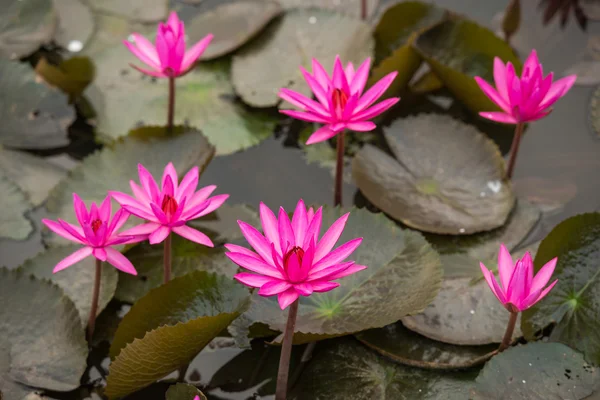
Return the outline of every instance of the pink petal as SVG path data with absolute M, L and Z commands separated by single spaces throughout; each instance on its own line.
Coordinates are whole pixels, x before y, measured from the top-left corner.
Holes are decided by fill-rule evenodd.
M 524 298 L 529 294 L 525 292 L 527 279 L 528 269 L 526 264 L 522 260 L 518 260 L 516 264 L 509 284 L 505 291 L 507 301 L 511 303 L 516 305 L 521 304 Z
M 560 79 L 553 83 L 548 92 L 542 101 L 540 105 L 540 109 L 544 109 L 549 107 L 556 102 L 559 98 L 563 96 L 569 91 L 576 81 L 576 75 L 571 75 Z
M 108 191 L 109 195 L 113 198 L 122 206 L 132 206 L 138 209 L 145 210 L 146 206 L 138 201 L 138 200 L 124 193 L 113 191 Z
M 152 175 L 150 174 L 142 164 L 138 164 L 138 173 L 140 180 L 142 186 L 151 200 L 158 203 L 160 192 L 158 186 Z
M 99 208 L 99 215 L 101 220 L 104 221 L 109 221 L 112 213 L 111 212 L 111 197 L 107 196 L 103 201 L 100 207 Z
M 159 78 L 164 78 L 168 77 L 168 75 L 160 71 L 149 70 L 147 69 L 141 68 L 135 65 L 130 63 L 129 65 L 133 68 L 142 73 L 146 75 L 147 75 Z
M 483 263 L 480 263 L 480 267 L 487 283 L 493 293 L 501 304 L 506 304 L 506 299 L 504 294 L 502 290 L 499 286 L 492 272 L 487 269 Z
M 161 70 L 160 66 L 155 63 L 152 57 L 144 52 L 139 48 L 135 45 L 124 39 L 123 43 L 128 49 L 131 53 L 141 61 L 146 64 L 150 67 L 156 70 Z
M 311 243 L 309 242 L 314 241 L 312 242 L 317 243 L 321 228 L 322 218 L 322 207 L 320 207 L 314 215 L 310 219 L 309 217 L 310 223 L 305 234 L 305 239 L 302 247 L 307 248 Z M 308 214 L 310 214 L 311 208 Z
M 189 49 L 185 54 L 182 61 L 181 68 L 183 71 L 187 71 L 196 61 L 202 54 L 206 49 L 212 40 L 215 35 L 209 34 L 206 36 Z
M 155 45 L 156 49 L 161 65 L 161 69 L 164 69 L 171 66 L 171 49 L 168 41 L 165 35 L 161 30 L 159 24 L 159 28 L 155 40 Z
M 116 268 L 124 272 L 135 276 L 137 273 L 132 263 L 123 255 L 118 251 L 112 248 L 108 247 L 106 249 L 107 257 L 107 261 Z
M 171 182 L 170 183 L 170 187 L 172 188 L 172 192 L 166 193 L 173 196 L 177 189 L 178 181 L 178 176 L 176 171 L 172 163 L 173 162 L 169 162 L 165 168 L 163 172 L 162 180 L 161 181 L 161 185 L 164 189 L 167 184 L 167 177 L 170 177 Z
M 349 84 L 351 84 L 355 74 L 355 70 L 354 66 L 352 62 L 348 62 L 344 71 L 346 78 Z
M 362 121 L 370 119 L 375 117 L 381 114 L 386 111 L 397 103 L 401 98 L 391 98 L 383 101 L 372 107 L 352 116 L 351 118 L 351 122 L 358 121 Z
M 80 244 L 87 244 L 87 241 L 83 240 L 72 234 L 62 227 L 60 223 L 47 219 L 42 219 L 42 221 L 50 230 L 64 238 L 76 242 Z
M 218 195 L 211 198 L 209 200 L 207 207 L 195 213 L 190 213 L 190 215 L 183 217 L 189 219 L 195 219 L 208 214 L 216 210 L 223 205 L 225 201 L 229 198 L 229 194 L 221 194 L 223 195 Z
M 312 91 L 319 102 L 327 109 L 329 108 L 329 98 L 327 94 L 327 89 L 323 86 L 309 73 L 302 67 L 300 67 L 301 72 L 303 75 L 308 85 Z
M 271 280 L 263 285 L 258 292 L 258 294 L 265 297 L 275 295 L 283 292 L 287 290 L 293 286 L 286 281 L 276 280 Z
M 114 216 L 111 222 L 107 231 L 107 236 L 111 236 L 112 235 L 122 227 L 128 219 L 130 215 L 131 214 L 124 209 L 120 209 Z
M 261 221 L 262 228 L 267 240 L 270 244 L 274 244 L 276 249 L 281 256 L 283 251 L 281 250 L 279 233 L 278 228 L 278 222 L 273 212 L 261 201 L 259 208 L 259 212 Z
M 323 257 L 329 253 L 336 243 L 341 235 L 349 217 L 349 213 L 346 213 L 333 223 L 331 227 L 327 231 L 321 239 L 318 244 L 314 258 L 315 262 L 319 262 Z
M 502 287 L 506 291 L 509 285 L 513 270 L 515 266 L 508 250 L 503 243 L 501 244 L 500 249 L 498 256 L 498 271 Z
M 313 292 L 314 291 L 312 285 L 309 283 L 303 283 L 299 284 L 293 284 L 294 288 L 300 295 L 305 296 L 310 296 Z
M 283 292 L 278 295 L 278 301 L 281 309 L 283 310 L 286 308 L 298 299 L 299 295 L 294 288 L 289 288 L 287 291 Z
M 254 272 L 281 280 L 285 278 L 280 271 L 276 268 L 268 264 L 263 260 L 255 259 L 257 258 L 241 253 L 228 252 L 224 254 L 235 263 L 241 267 Z
M 241 253 L 248 256 L 253 257 L 261 261 L 262 261 L 262 259 L 259 255 L 248 249 L 244 247 L 232 244 L 225 244 L 224 247 L 228 250 L 233 253 Z
M 258 288 L 269 282 L 273 281 L 273 278 L 266 276 L 249 273 L 238 273 L 233 277 L 245 285 Z
M 279 97 L 288 102 L 300 108 L 305 111 L 309 111 L 320 115 L 325 118 L 329 118 L 329 112 L 319 103 L 311 99 L 306 97 L 301 94 L 286 88 L 282 88 L 279 93 Z
M 175 33 L 177 36 L 179 29 L 180 21 L 175 11 L 172 11 L 169 16 L 167 22 L 167 24 Z
M 191 199 L 196 189 L 198 184 L 199 174 L 199 170 L 197 166 L 195 166 L 186 173 L 179 186 L 176 192 L 175 198 L 178 203 L 184 197 Z
M 142 224 L 129 229 L 124 231 L 119 234 L 119 236 L 129 236 L 148 235 L 160 228 L 160 224 L 153 222 L 149 222 L 151 223 Z
M 506 66 L 499 57 L 494 57 L 494 65 L 493 72 L 495 84 L 497 90 L 499 95 L 508 103 L 508 90 L 507 81 Z
M 186 45 L 184 37 L 178 37 L 175 42 L 173 49 L 172 47 L 172 52 L 170 64 L 171 68 L 176 76 L 183 75 L 186 71 L 182 68 L 182 64 L 183 58 L 185 54 Z
M 504 112 L 509 113 L 511 109 L 510 106 L 504 98 L 489 84 L 483 79 L 477 76 L 476 75 L 475 80 L 485 95 L 493 102 L 501 108 Z
M 514 117 L 505 113 L 501 112 L 480 112 L 479 115 L 487 119 L 497 122 L 508 124 L 517 124 L 518 122 Z
M 362 238 L 358 238 L 351 240 L 326 255 L 316 263 L 313 267 L 312 271 L 317 271 L 328 267 L 334 264 L 340 263 L 351 255 L 359 246 L 362 242 Z
M 348 129 L 353 131 L 360 132 L 371 131 L 376 128 L 376 126 L 373 122 L 369 121 L 364 121 L 362 122 L 348 122 L 346 125 Z
M 306 212 L 306 208 L 304 203 L 301 198 L 298 202 L 292 218 L 292 227 L 295 237 L 295 245 L 302 247 L 304 243 L 304 235 L 305 235 L 308 223 Z
M 309 281 L 328 280 L 334 280 L 328 276 L 339 273 L 355 265 L 354 261 L 348 261 L 342 263 L 333 265 L 326 268 L 323 268 L 319 270 L 315 270 L 313 269 L 309 272 L 307 280 Z
M 555 269 L 557 262 L 557 258 L 553 258 L 553 259 L 546 263 L 538 272 L 533 279 L 530 290 L 531 292 L 535 291 L 540 290 L 547 284 L 551 277 Z
M 207 200 L 210 195 L 215 189 L 216 191 L 217 186 L 213 185 L 209 185 L 209 186 L 204 187 L 197 191 L 187 203 L 187 207 L 191 209 L 192 208 L 197 206 L 206 200 Z
M 340 286 L 341 285 L 337 282 L 331 282 L 324 281 L 320 282 L 312 282 L 311 285 L 313 289 L 314 292 L 326 292 L 334 289 Z
M 354 112 L 355 109 L 359 99 L 358 94 L 355 94 L 350 96 L 348 100 L 341 116 L 341 120 L 345 121 L 349 120 Z
M 367 58 L 360 66 L 354 75 L 352 79 L 350 86 L 350 93 L 355 94 L 361 95 L 368 79 L 370 69 L 371 59 Z
M 214 247 L 214 244 L 208 236 L 201 232 L 185 225 L 180 226 L 171 228 L 173 232 L 191 241 L 204 245 L 208 247 Z
M 280 207 L 278 217 L 278 230 L 280 238 L 280 242 L 281 248 L 283 253 L 289 250 L 289 247 L 294 246 L 295 242 L 295 236 L 289 217 L 283 207 Z
M 271 246 L 263 236 L 255 228 L 248 224 L 242 221 L 237 221 L 242 233 L 248 242 L 252 247 L 261 257 L 264 260 L 270 264 L 274 267 L 274 263 L 272 259 L 271 250 Z
M 334 88 L 340 89 L 347 94 L 350 91 L 349 84 L 346 78 L 343 66 L 340 59 L 339 55 L 336 55 L 334 63 L 333 73 L 332 76 L 332 80 Z
M 106 261 L 107 259 L 107 253 L 104 248 L 94 248 L 92 253 L 94 257 L 102 261 Z
M 137 47 L 149 60 L 151 63 L 144 62 L 154 69 L 160 70 L 160 61 L 158 55 L 154 46 L 150 41 L 143 36 L 137 33 L 133 33 L 132 36 Z
M 519 310 L 519 311 L 523 311 L 527 309 L 536 302 L 537 298 L 541 295 L 541 290 L 537 290 L 537 291 L 529 293 L 527 297 L 522 300 L 520 304 L 516 305 Z
M 556 284 L 557 284 L 558 280 L 553 281 L 548 287 L 544 289 L 538 297 L 537 297 L 532 303 L 530 299 L 530 303 L 527 304 L 527 308 L 531 307 L 532 306 L 544 298 L 553 288 Z
M 77 227 L 67 222 L 60 219 L 58 219 L 58 222 L 63 229 L 76 238 L 77 238 L 82 241 L 86 244 L 88 244 L 88 241 L 83 229 L 81 227 Z M 86 226 L 85 224 L 84 227 Z
M 372 104 L 380 97 L 381 97 L 384 93 L 389 87 L 397 75 L 397 70 L 387 75 L 372 86 L 361 98 L 356 108 L 355 112 L 357 113 L 368 108 Z
M 318 114 L 313 113 L 309 112 L 305 112 L 292 110 L 279 110 L 280 113 L 287 115 L 293 118 L 310 122 L 325 123 L 329 123 L 329 119 L 323 117 Z
M 533 49 L 524 64 L 522 76 L 524 77 L 527 76 L 535 71 L 538 66 L 540 66 L 540 63 L 535 49 Z
M 53 273 L 56 273 L 82 260 L 92 254 L 94 248 L 90 247 L 85 247 L 78 250 L 73 253 L 62 260 L 57 264 L 53 270 Z
M 311 135 L 305 144 L 309 145 L 325 141 L 335 136 L 338 132 L 334 131 L 330 129 L 330 125 L 326 125 L 320 128 Z
M 334 274 L 329 275 L 326 279 L 329 280 L 336 280 L 353 274 L 368 268 L 365 266 L 352 263 L 354 264 Z
M 143 204 L 147 204 L 151 202 L 150 198 L 144 190 L 132 180 L 130 180 L 130 187 L 132 190 L 134 196 L 139 202 Z
M 312 58 L 312 67 L 314 79 L 321 87 L 323 92 L 327 92 L 329 89 L 331 80 L 328 74 L 321 64 L 317 61 L 319 60 Z
M 89 217 L 87 209 L 84 202 L 81 199 L 76 193 L 73 193 L 73 201 L 75 213 L 78 221 L 80 225 L 82 225 L 88 221 Z
M 151 203 L 150 205 L 152 209 L 155 218 L 151 218 L 151 220 L 154 219 L 158 219 L 158 223 L 159 222 L 164 225 L 168 225 L 170 222 L 166 215 L 155 203 Z
M 170 233 L 170 231 L 169 227 L 163 226 L 161 224 L 161 226 L 149 235 L 149 243 L 153 245 L 156 244 L 163 242 Z

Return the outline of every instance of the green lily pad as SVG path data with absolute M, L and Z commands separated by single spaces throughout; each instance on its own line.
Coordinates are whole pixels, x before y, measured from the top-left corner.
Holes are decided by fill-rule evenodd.
M 70 96 L 71 100 L 81 95 L 85 88 L 90 84 L 94 77 L 95 72 L 95 68 L 90 59 L 86 57 L 74 57 L 56 66 L 49 63 L 42 57 L 36 66 L 36 73 L 42 77 L 47 82 L 51 85 L 59 88 Z
M 21 58 L 29 55 L 35 51 L 43 44 L 50 42 L 55 31 L 58 23 L 52 0 L 1 0 L 0 7 L 2 11 L 2 18 L 0 21 L 0 57 L 5 57 L 13 59 Z M 11 93 L 2 88 L 0 92 L 5 93 Z M 1 71 L 0 76 L 5 74 Z
M 457 346 L 435 341 L 410 331 L 399 322 L 382 328 L 364 331 L 356 335 L 359 341 L 380 354 L 402 364 L 421 368 L 441 370 L 448 369 L 469 368 L 484 363 L 494 355 L 497 349 L 497 345 L 477 346 Z
M 596 329 L 600 321 L 600 286 L 598 279 L 600 272 L 600 213 L 588 213 L 570 218 L 557 225 L 541 243 L 534 261 L 536 272 L 547 262 L 558 256 L 558 262 L 551 280 L 558 279 L 558 283 L 542 301 L 523 313 L 522 320 L 523 330 L 527 339 L 534 338 L 539 330 L 551 324 L 555 324 L 549 338 L 552 341 L 564 343 L 581 352 L 589 362 L 600 364 L 600 329 Z
M 196 387 L 189 384 L 182 383 L 178 383 L 169 387 L 166 394 L 166 400 L 194 400 L 197 395 L 201 400 L 207 400 L 203 393 L 198 389 Z
M 21 398 L 11 396 L 11 393 L 23 394 L 23 389 L 18 384 L 58 391 L 67 391 L 75 389 L 80 386 L 80 379 L 86 368 L 87 346 L 77 311 L 70 299 L 54 284 L 28 276 L 20 271 L 12 271 L 2 268 L 0 272 L 0 345 L 0 361 L 5 360 L 9 362 L 0 362 L 0 391 L 6 396 L 6 400 Z
M 407 1 L 393 5 L 386 10 L 375 29 L 374 34 L 376 42 L 375 53 L 376 64 L 369 79 L 370 86 L 391 72 L 397 71 L 398 75 L 384 96 L 390 97 L 405 88 L 421 64 L 423 58 L 412 48 L 412 43 L 420 32 L 442 21 L 446 15 L 446 11 L 434 5 L 416 1 Z
M 5 93 L 0 98 L 0 119 L 2 123 L 0 127 L 0 144 L 8 147 L 24 149 L 43 149 L 60 147 L 68 144 L 67 128 L 75 118 L 75 110 L 68 105 L 68 99 L 66 95 L 35 80 L 35 73 L 28 65 L 0 58 L 0 92 Z
M 83 0 L 54 0 L 54 6 L 58 15 L 59 21 L 58 28 L 54 38 L 55 42 L 72 53 L 78 53 L 84 48 L 93 35 L 95 28 L 95 18 L 90 7 Z
M 499 57 L 505 62 L 511 61 L 520 75 L 522 66 L 521 62 L 509 45 L 490 30 L 479 25 L 474 22 L 458 18 L 452 18 L 426 31 L 419 36 L 414 43 L 414 48 L 427 62 L 435 73 L 449 90 L 470 109 L 474 112 L 495 110 L 499 108 L 485 96 L 473 78 L 479 76 L 488 81 L 493 82 L 493 57 Z
M 168 0 L 129 0 L 125 2 L 118 0 L 95 0 L 89 4 L 96 10 L 105 13 L 112 14 L 136 21 L 143 22 L 158 22 L 167 18 L 168 10 Z
M 302 375 L 291 397 L 292 400 L 311 400 L 316 399 L 339 400 L 395 400 L 399 399 L 422 400 L 465 400 L 473 383 L 473 373 L 441 373 L 403 366 L 389 361 L 351 340 L 343 339 L 334 344 L 329 348 L 316 354 Z
M 62 289 L 67 296 L 72 300 L 79 313 L 84 328 L 87 324 L 90 312 L 95 274 L 95 258 L 89 257 L 56 274 L 52 273 L 54 266 L 61 260 L 80 248 L 82 246 L 70 246 L 58 247 L 47 250 L 26 261 L 19 269 L 25 274 L 30 274 L 39 279 L 50 280 Z M 104 263 L 102 270 L 100 292 L 97 316 L 104 309 L 113 296 L 117 287 L 118 275 L 114 267 Z
M 417 94 L 425 94 L 436 91 L 443 88 L 443 82 L 431 71 L 429 71 L 416 80 L 410 87 L 410 92 Z
M 363 237 L 363 243 L 349 258 L 368 267 L 365 271 L 340 279 L 341 286 L 329 292 L 314 294 L 308 297 L 301 297 L 296 326 L 295 343 L 305 343 L 310 341 L 349 334 L 371 328 L 381 327 L 397 321 L 402 317 L 423 310 L 433 299 L 437 293 L 442 276 L 439 257 L 419 233 L 399 228 L 382 214 L 373 214 L 364 209 L 342 210 L 338 208 L 324 208 L 322 225 L 327 228 L 346 211 L 350 211 L 350 217 L 338 243 L 344 243 L 356 237 Z M 283 331 L 287 314 L 280 309 L 275 296 L 267 298 L 254 294 L 250 308 L 244 315 L 251 321 L 267 324 L 271 329 Z
M 18 240 L 25 240 L 33 231 L 33 227 L 31 222 L 24 214 L 32 208 L 31 204 L 28 202 L 27 197 L 18 187 L 2 173 L 0 173 L 0 192 L 2 195 L 0 198 L 0 237 Z
M 263 34 L 234 55 L 231 69 L 232 81 L 236 91 L 247 104 L 256 107 L 269 107 L 277 105 L 281 101 L 277 94 L 280 88 L 287 87 L 308 95 L 310 91 L 303 78 L 299 68 L 303 66 L 311 70 L 311 59 L 316 58 L 327 70 L 331 71 L 336 54 L 340 56 L 344 64 L 348 62 L 360 63 L 372 54 L 373 44 L 370 28 L 366 23 L 354 18 L 324 10 L 299 9 L 290 11 L 269 26 Z
M 110 354 L 113 361 L 110 366 L 105 395 L 112 399 L 122 397 L 150 384 L 189 362 L 213 339 L 244 311 L 248 304 L 249 294 L 247 290 L 229 277 L 200 271 L 196 271 L 177 278 L 160 287 L 152 290 L 137 302 L 125 316 L 119 326 L 111 346 Z
M 576 400 L 588 398 L 593 392 L 599 381 L 599 374 L 597 369 L 586 363 L 581 354 L 562 344 L 556 343 L 529 343 L 529 344 L 508 349 L 490 360 L 477 377 L 470 399 L 475 400 L 556 400 L 569 399 Z
M 48 162 L 43 159 L 27 153 L 7 150 L 0 148 L 0 172 L 17 185 L 23 192 L 27 194 L 29 200 L 34 206 L 38 206 L 44 202 L 48 195 L 48 192 L 66 176 L 66 170 Z
M 373 204 L 394 218 L 411 227 L 428 232 L 448 234 L 467 234 L 495 229 L 503 225 L 512 209 L 515 201 L 510 184 L 505 178 L 504 162 L 497 146 L 475 128 L 445 115 L 437 114 L 420 114 L 416 116 L 397 120 L 384 130 L 387 142 L 395 158 L 372 146 L 365 146 L 354 159 L 352 165 L 353 175 L 360 190 Z
M 363 0 L 347 0 L 343 1 L 335 0 L 278 0 L 281 5 L 287 10 L 291 10 L 299 8 L 314 8 L 323 9 L 340 12 L 340 13 L 357 18 L 361 18 L 362 11 L 361 8 Z M 380 0 L 366 0 L 367 12 L 368 19 L 374 15 L 379 6 Z

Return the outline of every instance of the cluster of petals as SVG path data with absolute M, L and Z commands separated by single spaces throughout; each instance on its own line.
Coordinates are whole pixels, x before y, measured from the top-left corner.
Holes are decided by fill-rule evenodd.
M 532 258 L 529 252 L 528 252 L 514 264 L 509 252 L 506 247 L 502 243 L 498 257 L 498 271 L 500 279 L 500 285 L 496 280 L 492 271 L 488 270 L 483 263 L 480 263 L 480 267 L 489 286 L 494 294 L 507 310 L 514 312 L 523 311 L 529 308 L 538 302 L 548 294 L 558 281 L 558 279 L 546 287 L 554 271 L 557 262 L 557 258 L 552 259 L 542 267 L 538 273 L 534 276 L 534 267 Z
M 336 57 L 331 78 L 324 68 L 316 59 L 312 59 L 313 74 L 300 67 L 302 74 L 317 100 L 316 101 L 290 89 L 282 88 L 279 93 L 279 97 L 297 107 L 303 111 L 287 110 L 281 110 L 282 113 L 300 120 L 325 124 L 308 138 L 307 144 L 313 144 L 327 140 L 346 129 L 363 132 L 375 129 L 376 125 L 370 120 L 388 109 L 398 102 L 400 98 L 390 98 L 372 106 L 384 93 L 395 79 L 397 72 L 393 72 L 385 76 L 363 94 L 369 75 L 371 59 L 367 58 L 356 71 L 352 63 L 348 63 L 345 70 L 339 57 Z
M 191 241 L 208 246 L 213 247 L 211 239 L 201 232 L 186 225 L 188 221 L 193 220 L 208 214 L 220 207 L 230 195 L 224 195 L 209 197 L 217 187 L 213 185 L 204 187 L 197 191 L 199 176 L 198 167 L 191 168 L 178 185 L 178 176 L 173 164 L 169 163 L 164 169 L 160 189 L 151 174 L 139 163 L 138 170 L 141 187 L 133 181 L 130 181 L 130 186 L 134 196 L 119 192 L 111 191 L 110 194 L 126 211 L 148 222 L 123 232 L 123 235 L 142 236 L 149 239 L 150 244 L 156 244 L 164 241 L 171 232 L 175 233 Z
M 259 288 L 259 295 L 266 296 L 277 295 L 280 307 L 284 309 L 298 299 L 300 295 L 308 296 L 315 292 L 326 292 L 338 287 L 339 283 L 333 281 L 367 268 L 352 261 L 345 261 L 362 242 L 362 238 L 353 239 L 333 250 L 345 227 L 349 214 L 345 214 L 336 221 L 319 240 L 322 221 L 322 207 L 315 212 L 312 207 L 307 210 L 304 202 L 299 200 L 291 220 L 284 209 L 280 207 L 278 217 L 264 204 L 260 203 L 260 215 L 264 236 L 257 229 L 242 221 L 238 221 L 242 234 L 255 251 L 233 244 L 224 245 L 229 250 L 226 254 L 234 263 L 252 272 L 238 273 L 235 278 L 247 286 Z
M 67 239 L 85 246 L 60 261 L 53 270 L 54 274 L 92 255 L 98 260 L 106 261 L 121 271 L 137 276 L 135 268 L 128 259 L 111 246 L 139 242 L 145 239 L 144 238 L 119 234 L 117 232 L 129 218 L 130 214 L 122 208 L 112 216 L 110 197 L 106 197 L 99 207 L 95 203 L 91 203 L 90 211 L 75 192 L 73 196 L 74 209 L 79 227 L 60 219 L 56 221 L 45 219 L 41 220 L 50 230 Z
M 185 28 L 184 23 L 178 17 L 176 12 L 172 12 L 169 17 L 167 23 L 159 23 L 154 46 L 147 38 L 137 33 L 132 34 L 134 42 L 124 41 L 125 46 L 141 61 L 147 65 L 151 69 L 145 69 L 132 65 L 132 67 L 145 74 L 157 77 L 175 77 L 183 75 L 189 71 L 208 46 L 213 37 L 212 33 L 206 36 L 186 51 Z
M 495 57 L 493 72 L 495 84 L 495 88 L 480 77 L 474 77 L 482 91 L 503 111 L 495 112 L 480 112 L 482 117 L 501 123 L 512 124 L 531 122 L 542 118 L 549 114 L 553 104 L 567 93 L 576 81 L 576 75 L 570 75 L 553 82 L 553 72 L 544 77 L 542 66 L 538 59 L 536 51 L 532 50 L 524 65 L 521 77 L 516 74 L 514 66 L 509 62 L 505 65 L 500 58 Z

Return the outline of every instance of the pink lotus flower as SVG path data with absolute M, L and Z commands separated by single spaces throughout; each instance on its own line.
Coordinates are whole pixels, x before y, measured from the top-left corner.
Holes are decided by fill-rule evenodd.
M 322 218 L 322 207 L 315 212 L 311 207 L 307 212 L 304 202 L 300 200 L 297 205 L 291 222 L 284 208 L 280 208 L 278 217 L 264 204 L 260 203 L 260 216 L 265 237 L 257 229 L 242 221 L 238 221 L 242 233 L 256 252 L 231 244 L 224 245 L 229 250 L 226 254 L 233 262 L 254 273 L 238 273 L 235 278 L 247 286 L 260 288 L 258 293 L 263 296 L 278 295 L 279 304 L 282 310 L 298 299 L 300 295 L 308 296 L 315 292 L 326 292 L 338 287 L 339 283 L 332 281 L 368 268 L 350 261 L 343 262 L 362 243 L 362 238 L 356 238 L 331 251 L 341 235 L 350 214 L 345 214 L 337 220 L 319 240 Z
M 124 193 L 111 191 L 110 194 L 121 206 L 132 214 L 149 222 L 135 227 L 123 232 L 123 235 L 143 235 L 148 238 L 151 244 L 161 243 L 172 232 L 194 242 L 211 247 L 214 246 L 210 238 L 201 232 L 185 225 L 189 221 L 208 214 L 221 206 L 230 195 L 219 195 L 209 198 L 210 194 L 217 188 L 213 184 L 196 191 L 199 177 L 198 167 L 194 167 L 189 171 L 178 186 L 178 176 L 173 164 L 169 163 L 164 170 L 160 190 L 152 175 L 140 164 L 138 164 L 138 172 L 142 188 L 130 180 L 130 185 L 135 198 Z
M 137 33 L 133 33 L 135 44 L 125 41 L 123 42 L 128 49 L 141 61 L 151 68 L 151 70 L 143 69 L 133 65 L 132 67 L 145 74 L 157 77 L 175 77 L 183 75 L 188 72 L 207 47 L 214 36 L 209 34 L 186 51 L 185 32 L 184 22 L 180 20 L 175 12 L 171 12 L 167 24 L 159 23 L 155 41 L 155 46 L 143 36 Z
M 532 259 L 530 253 L 528 252 L 514 264 L 510 254 L 502 243 L 498 257 L 498 270 L 501 283 L 499 285 L 494 276 L 493 272 L 487 269 L 483 263 L 479 264 L 486 280 L 492 291 L 505 308 L 512 312 L 524 311 L 538 302 L 545 297 L 558 281 L 558 279 L 544 289 L 554 271 L 557 261 L 557 257 L 551 260 L 543 266 L 534 278 L 534 268 Z
M 553 83 L 553 72 L 549 73 L 545 78 L 543 74 L 543 69 L 538 59 L 536 51 L 532 50 L 524 66 L 521 78 L 517 76 L 513 65 L 509 61 L 506 66 L 497 56 L 494 60 L 494 71 L 495 89 L 479 76 L 474 78 L 486 96 L 503 110 L 499 112 L 480 112 L 482 117 L 501 123 L 514 124 L 530 122 L 543 118 L 551 112 L 551 107 L 556 101 L 567 93 L 576 81 L 576 75 L 571 75 L 560 79 Z
M 312 75 L 301 66 L 300 69 L 307 83 L 316 97 L 318 102 L 290 89 L 282 88 L 279 93 L 279 97 L 302 109 L 303 111 L 283 110 L 279 112 L 301 120 L 326 124 L 311 135 L 306 144 L 312 144 L 328 140 L 345 129 L 362 132 L 372 130 L 377 126 L 369 120 L 382 113 L 398 102 L 400 98 L 390 98 L 372 107 L 369 107 L 383 95 L 397 75 L 397 72 L 392 72 L 384 77 L 363 94 L 370 70 L 370 58 L 366 59 L 356 71 L 352 63 L 348 63 L 345 70 L 337 55 L 331 79 L 323 67 L 316 59 L 312 59 L 313 71 Z
M 137 275 L 135 268 L 129 260 L 118 251 L 110 247 L 115 245 L 139 242 L 145 238 L 116 234 L 129 217 L 129 213 L 121 209 L 111 218 L 111 199 L 108 195 L 99 207 L 92 202 L 89 212 L 80 197 L 74 192 L 73 196 L 74 208 L 79 227 L 62 220 L 54 221 L 46 219 L 41 220 L 50 230 L 67 239 L 86 246 L 61 260 L 55 267 L 53 273 L 60 271 L 78 262 L 91 255 L 101 261 L 106 261 L 119 270 L 133 275 Z

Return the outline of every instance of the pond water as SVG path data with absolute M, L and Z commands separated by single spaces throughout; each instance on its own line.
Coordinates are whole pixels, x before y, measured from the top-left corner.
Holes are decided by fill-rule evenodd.
M 600 133 L 594 132 L 590 120 L 589 103 L 595 87 L 575 86 L 566 97 L 557 103 L 551 116 L 532 124 L 527 131 L 522 142 L 513 180 L 517 194 L 544 205 L 547 212 L 527 241 L 533 242 L 542 238 L 559 222 L 570 216 L 585 212 L 600 210 Z M 294 145 L 288 145 L 288 137 L 298 133 L 293 131 L 294 125 L 284 122 L 275 135 L 258 146 L 236 154 L 214 158 L 203 175 L 200 184 L 217 184 L 221 193 L 230 193 L 230 203 L 246 203 L 256 207 L 261 200 L 272 208 L 281 206 L 291 209 L 301 197 L 308 203 L 330 204 L 333 196 L 333 180 L 331 171 L 314 164 L 307 165 L 301 150 Z M 590 40 L 600 38 L 600 23 L 589 23 L 587 32 L 582 32 L 572 19 L 563 31 L 556 21 L 545 27 L 541 23 L 541 14 L 536 9 L 536 1 L 523 1 L 521 28 L 511 41 L 523 60 L 531 48 L 536 48 L 546 70 L 560 75 L 580 59 Z M 189 382 L 208 385 L 213 374 L 242 351 L 227 347 L 227 340 L 203 351 L 192 363 L 186 376 Z M 497 28 L 500 24 L 498 16 L 509 1 L 453 0 L 436 0 L 436 4 L 469 16 L 482 24 Z M 36 233 L 26 242 L 0 241 L 0 264 L 13 268 L 42 250 L 39 221 L 44 215 L 43 209 L 34 212 L 32 218 L 36 223 Z M 245 381 L 237 387 L 248 390 L 230 394 L 218 388 L 206 391 L 210 399 L 250 399 L 261 384 L 252 373 L 257 365 L 243 364 L 239 366 L 248 370 L 239 372 L 239 379 Z M 86 380 L 97 384 L 103 380 L 107 370 L 107 345 L 99 345 L 92 356 L 95 360 Z M 164 399 L 165 385 L 157 384 L 127 399 Z M 354 186 L 345 182 L 343 203 L 348 205 L 353 203 L 364 204 L 365 200 Z M 66 399 L 101 398 L 84 387 L 69 394 L 52 394 L 51 398 Z M 509 149 L 511 134 L 494 138 L 505 154 Z M 62 165 L 68 166 L 72 163 L 66 156 L 54 157 Z M 114 303 L 104 314 L 114 313 L 120 307 Z M 443 107 L 452 107 L 444 97 L 437 100 Z M 458 107 L 455 114 L 467 113 Z

